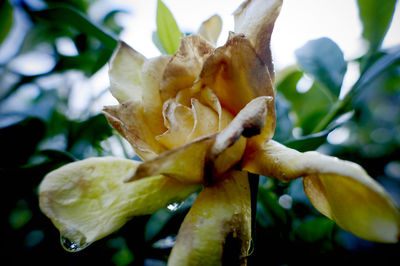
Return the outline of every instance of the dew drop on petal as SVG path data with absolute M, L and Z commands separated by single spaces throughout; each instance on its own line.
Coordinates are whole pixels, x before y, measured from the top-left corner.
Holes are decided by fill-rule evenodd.
M 78 243 L 63 236 L 61 236 L 61 243 L 64 248 L 65 249 L 70 252 L 77 252 L 82 250 L 88 246 L 89 246 L 90 243 L 84 243 L 86 242 L 80 243 Z

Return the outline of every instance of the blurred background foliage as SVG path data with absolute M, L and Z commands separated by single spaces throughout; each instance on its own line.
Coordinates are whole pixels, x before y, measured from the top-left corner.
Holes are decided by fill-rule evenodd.
M 94 16 L 90 9 L 97 3 L 93 0 L 34 1 L 30 0 L 0 0 L 0 39 L 2 58 L 0 69 L 0 141 L 2 149 L 0 164 L 3 192 L 1 257 L 3 261 L 11 265 L 31 265 L 35 263 L 57 265 L 165 265 L 180 224 L 196 196 L 192 196 L 182 204 L 168 207 L 150 216 L 136 217 L 120 230 L 78 253 L 68 253 L 59 245 L 59 232 L 40 211 L 38 205 L 37 188 L 45 174 L 63 164 L 93 156 L 115 155 L 133 158 L 134 155 L 126 144 L 110 127 L 100 112 L 102 99 L 108 95 L 106 91 L 90 91 L 85 86 L 88 80 L 104 68 L 117 44 L 118 35 L 122 29 L 115 18 L 122 10 L 102 10 L 102 14 Z M 289 67 L 277 73 L 276 90 L 278 119 L 275 139 L 301 151 L 315 150 L 359 163 L 389 191 L 400 205 L 400 45 L 383 50 L 380 46 L 392 19 L 396 1 L 357 0 L 364 38 L 369 44 L 369 49 L 363 56 L 346 61 L 340 47 L 328 38 L 311 40 L 296 51 L 297 65 Z M 283 183 L 268 177 L 261 177 L 258 190 L 256 223 L 251 255 L 248 261 L 249 265 L 354 264 L 373 264 L 374 260 L 396 261 L 400 245 L 377 244 L 362 240 L 342 230 L 315 210 L 303 192 L 301 180 Z M 152 37 L 160 51 L 172 53 L 177 49 L 176 38 L 182 36 L 167 8 L 159 4 L 157 21 L 158 31 Z M 343 79 L 348 70 L 357 74 L 357 80 L 351 88 L 343 88 Z M 74 104 L 77 98 L 84 102 L 79 109 Z M 19 28 L 18 34 L 12 33 L 17 23 Z

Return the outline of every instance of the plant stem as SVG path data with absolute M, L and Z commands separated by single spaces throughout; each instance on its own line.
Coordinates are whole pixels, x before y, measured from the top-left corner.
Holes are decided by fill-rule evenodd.
M 259 179 L 259 175 L 249 173 L 249 181 L 251 197 L 251 229 L 252 239 L 255 239 L 256 218 L 257 212 L 257 201 L 258 191 Z

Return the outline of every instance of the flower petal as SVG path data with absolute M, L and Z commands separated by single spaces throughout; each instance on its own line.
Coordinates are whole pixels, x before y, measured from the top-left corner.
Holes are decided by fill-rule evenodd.
M 224 179 L 212 186 L 206 187 L 199 194 L 197 198 L 182 224 L 177 237 L 176 241 L 169 258 L 168 265 L 218 265 L 222 264 L 231 265 L 241 265 L 245 262 L 249 252 L 251 235 L 251 213 L 250 192 L 247 173 L 238 171 L 230 171 Z
M 128 101 L 116 106 L 109 106 L 104 108 L 103 112 L 109 122 L 133 147 L 138 156 L 145 160 L 152 158 L 165 151 L 165 148 L 158 142 L 156 140 L 154 135 L 150 129 L 146 120 L 143 114 L 143 106 L 141 102 Z
M 120 41 L 117 48 L 112 57 L 109 68 L 110 86 L 110 91 L 115 98 L 121 103 L 130 100 L 141 100 L 142 94 L 142 85 L 141 74 L 142 66 L 146 59 L 145 57 L 136 51 L 125 43 Z
M 141 76 L 143 84 L 143 93 L 142 98 L 143 110 L 143 114 L 145 121 L 150 121 L 152 122 L 147 124 L 154 135 L 158 135 L 163 133 L 166 129 L 164 126 L 163 115 L 162 117 L 163 104 L 161 100 L 160 92 L 161 74 L 164 70 L 171 57 L 170 55 L 161 55 L 161 56 L 149 59 L 143 64 Z
M 218 122 L 219 120 L 218 130 L 220 131 L 226 128 L 233 119 L 233 116 L 229 112 L 222 108 L 218 98 L 215 94 L 210 88 L 207 87 L 200 91 L 201 100 L 207 104 L 209 106 L 215 111 L 218 113 Z
M 271 96 L 273 99 L 269 102 L 268 111 L 268 131 L 273 133 L 275 126 L 275 109 L 273 85 L 267 68 L 263 61 L 258 57 L 251 44 L 243 35 L 235 35 L 231 33 L 228 42 L 222 47 L 216 49 L 213 54 L 209 56 L 205 63 L 200 76 L 202 83 L 212 89 L 220 101 L 222 107 L 226 109 L 235 116 L 248 103 L 253 99 L 260 96 Z
M 256 51 L 256 52 L 262 59 L 268 67 L 270 75 L 273 80 L 274 72 L 270 47 L 270 41 L 275 21 L 279 14 L 283 0 L 247 0 L 234 12 L 235 26 L 235 32 L 244 34 L 249 39 Z
M 194 116 L 194 120 L 195 124 L 191 133 L 190 138 L 192 140 L 202 136 L 212 134 L 217 132 L 219 127 L 218 118 L 217 113 L 210 108 L 204 105 L 194 98 L 192 98 L 191 101 L 192 108 Z
M 220 34 L 222 27 L 222 20 L 219 15 L 214 15 L 207 20 L 203 22 L 201 26 L 198 31 L 198 34 L 211 43 L 215 46 L 218 38 Z
M 249 103 L 245 107 L 232 121 L 224 130 L 219 133 L 200 138 L 171 150 L 169 150 L 153 159 L 145 162 L 140 165 L 132 176 L 126 180 L 127 182 L 154 175 L 161 174 L 175 178 L 184 183 L 210 183 L 216 180 L 203 180 L 207 173 L 216 178 L 222 175 L 241 160 L 243 154 L 246 147 L 246 140 L 240 136 L 250 137 L 259 134 L 264 125 L 267 114 L 268 103 L 271 97 L 262 96 L 255 99 Z
M 135 171 L 139 163 L 135 161 L 111 157 L 92 158 L 66 165 L 48 174 L 40 184 L 39 193 L 40 208 L 52 221 L 64 237 L 81 246 L 95 241 L 113 232 L 125 224 L 132 216 L 150 214 L 174 202 L 182 201 L 199 187 L 185 185 L 173 179 L 160 175 L 151 177 L 128 184 L 122 182 Z
M 264 128 L 268 110 L 268 102 L 272 100 L 271 97 L 263 96 L 255 99 L 246 105 L 225 129 L 217 135 L 216 140 L 213 145 L 210 154 L 211 161 L 213 162 L 213 171 L 215 176 L 218 176 L 225 172 L 242 158 L 246 145 L 246 141 L 242 136 L 249 138 L 260 134 Z
M 270 140 L 257 150 L 245 155 L 242 169 L 286 181 L 296 178 L 304 177 L 303 181 L 305 192 L 314 206 L 323 214 L 333 220 L 344 229 L 358 236 L 368 240 L 382 242 L 397 242 L 400 235 L 400 214 L 394 202 L 382 187 L 365 172 L 359 165 L 315 152 L 301 153 Z
M 169 129 L 162 134 L 157 136 L 156 135 L 156 140 L 163 145 L 169 149 L 172 149 L 180 146 L 188 142 L 189 136 L 193 130 L 194 124 L 194 117 L 192 109 L 184 105 L 176 103 L 174 100 L 170 99 L 164 103 L 163 113 L 165 126 Z
M 161 174 L 174 178 L 184 183 L 196 183 L 200 184 L 203 183 L 204 169 L 207 153 L 215 138 L 215 135 L 205 137 L 201 138 L 172 150 L 169 150 L 153 159 L 140 164 L 135 173 L 125 180 L 127 182 L 133 181 L 145 177 Z
M 212 51 L 213 47 L 199 35 L 190 35 L 182 38 L 179 48 L 167 65 L 163 74 L 160 89 L 162 100 L 165 101 L 176 96 L 177 92 L 183 89 L 192 87 L 193 83 L 197 78 L 201 71 L 204 61 Z

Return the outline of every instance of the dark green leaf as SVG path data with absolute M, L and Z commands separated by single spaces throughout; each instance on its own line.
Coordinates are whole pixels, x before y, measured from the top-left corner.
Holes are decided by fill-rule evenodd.
M 392 19 L 396 3 L 396 0 L 377 1 L 375 0 L 357 0 L 358 5 L 359 9 L 359 15 L 363 25 L 363 37 L 370 42 L 370 51 L 373 52 L 379 49 L 379 48 L 388 29 Z
M 6 168 L 21 165 L 26 163 L 30 156 L 34 153 L 39 142 L 45 135 L 45 123 L 41 120 L 37 118 L 28 118 L 13 125 L 0 129 L 0 145 L 2 149 L 0 160 L 0 167 Z
M 72 162 L 77 160 L 71 153 L 64 151 L 49 149 L 45 149 L 47 150 L 42 150 L 38 153 L 40 154 L 47 157 L 52 159 L 53 161 Z
M 17 208 L 12 211 L 9 217 L 9 222 L 12 228 L 15 229 L 19 229 L 25 225 L 27 223 L 28 223 L 32 216 L 32 212 L 27 208 L 26 207 L 24 208 Z
M 83 71 L 89 77 L 95 73 L 108 62 L 112 54 L 113 50 L 106 47 L 102 47 L 102 49 L 94 50 L 90 50 L 86 52 L 80 54 L 76 56 L 64 56 L 60 55 L 57 63 L 54 70 L 57 71 L 64 71 L 74 69 L 78 69 Z
M 335 120 L 330 123 L 327 129 L 323 131 L 298 138 L 289 140 L 283 144 L 289 147 L 295 149 L 301 152 L 316 150 L 320 146 L 325 143 L 328 136 L 330 132 L 341 126 L 346 122 L 350 120 L 353 116 L 354 112 L 350 112 L 340 116 Z
M 2 44 L 2 43 L 7 36 L 12 26 L 13 22 L 13 8 L 11 4 L 10 4 L 8 0 L 2 0 L 0 4 L 0 44 Z
M 78 10 L 69 6 L 59 5 L 61 6 L 54 7 L 39 11 L 33 12 L 32 13 L 35 17 L 46 20 L 52 23 L 58 23 L 74 27 L 78 31 L 94 37 L 101 41 L 103 45 L 107 46 L 108 48 L 113 49 L 117 46 L 117 39 L 110 34 L 106 32 L 96 25 L 89 20 L 86 15 L 82 13 Z
M 361 75 L 359 79 L 353 87 L 351 93 L 349 93 L 349 97 L 353 97 L 361 88 L 368 85 L 376 78 L 381 74 L 391 67 L 394 63 L 399 62 L 400 58 L 400 48 L 398 48 L 381 57 L 377 60 Z
M 267 215 L 271 217 L 275 224 L 281 224 L 281 223 L 285 224 L 287 221 L 287 217 L 284 209 L 281 207 L 275 194 L 262 186 L 259 186 L 258 197 L 258 202 L 262 204 L 263 209 Z
M 162 230 L 169 220 L 173 217 L 174 213 L 171 212 L 165 209 L 162 209 L 153 214 L 148 221 L 145 227 L 145 231 L 144 233 L 146 242 L 151 240 Z
M 320 241 L 325 239 L 329 239 L 332 235 L 332 231 L 335 225 L 335 223 L 329 219 L 325 218 L 314 218 L 316 219 L 309 220 L 301 224 L 296 228 L 295 232 L 298 237 L 307 242 L 312 243 Z
M 123 27 L 117 23 L 116 16 L 121 13 L 127 13 L 127 11 L 123 10 L 113 10 L 104 16 L 103 20 L 103 24 L 106 28 L 110 30 L 115 34 L 120 34 L 120 33 L 123 29 Z
M 300 65 L 307 73 L 309 73 L 328 90 L 333 98 L 337 99 L 339 95 L 345 73 L 347 69 L 347 65 L 344 59 L 343 53 L 337 44 L 328 38 L 321 38 L 307 42 L 302 48 L 296 50 L 295 54 Z
M 101 150 L 100 142 L 113 135 L 112 129 L 105 118 L 103 114 L 98 114 L 98 115 L 91 117 L 84 121 L 70 121 L 70 127 L 68 133 L 68 141 L 69 151 L 79 158 L 83 158 L 85 152 L 88 148 L 92 149 Z
M 180 38 L 183 36 L 171 12 L 161 0 L 158 0 L 157 11 L 157 15 L 156 20 L 158 37 L 161 42 L 167 53 L 172 54 L 178 50 L 180 42 Z
M 286 76 L 284 79 L 277 84 L 277 91 L 281 93 L 292 105 L 292 109 L 295 113 L 297 119 L 296 126 L 301 127 L 304 135 L 310 134 L 319 121 L 328 113 L 332 105 L 331 98 L 315 82 L 307 92 L 303 93 L 298 92 L 296 88 L 298 82 L 304 73 L 298 71 L 294 71 Z
M 288 142 L 284 143 L 287 147 L 292 148 L 301 152 L 303 152 L 315 150 L 320 146 L 326 142 L 326 139 L 331 130 L 326 130 L 321 132 L 314 134 L 309 135 L 288 141 Z

